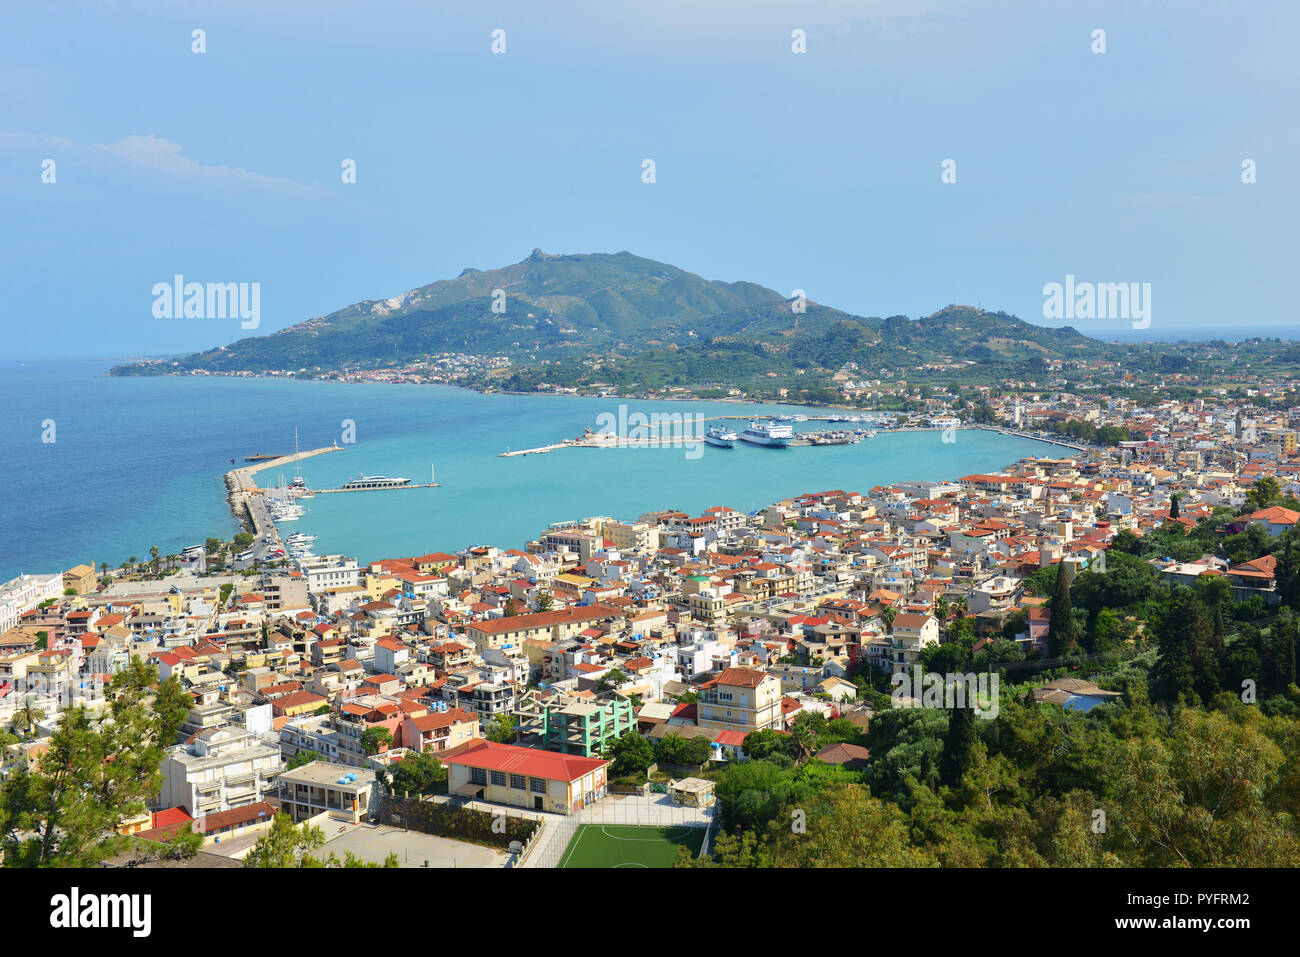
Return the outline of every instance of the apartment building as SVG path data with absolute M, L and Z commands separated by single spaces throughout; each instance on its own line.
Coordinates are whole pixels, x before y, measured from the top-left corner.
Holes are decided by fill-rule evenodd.
M 745 733 L 765 729 L 781 728 L 781 681 L 774 676 L 751 668 L 733 667 L 727 669 L 716 678 L 702 685 L 697 704 L 697 723 L 699 727 L 720 730 L 737 730 Z
M 622 613 L 613 607 L 596 604 L 585 607 L 569 607 L 555 611 L 531 613 L 473 622 L 467 626 L 466 636 L 480 648 L 520 647 L 527 640 L 562 641 L 597 623 L 621 619 Z
M 909 669 L 917 662 L 920 651 L 924 648 L 939 642 L 939 627 L 937 619 L 928 614 L 902 613 L 896 616 L 893 622 L 890 646 L 891 647 L 893 669 L 895 673 Z
M 426 751 L 443 752 L 464 745 L 478 737 L 479 727 L 479 718 L 477 714 L 457 709 L 448 709 L 414 717 L 406 717 L 402 723 L 400 739 L 402 746 L 421 753 Z
M 46 600 L 59 597 L 63 591 L 63 580 L 60 574 L 48 575 L 22 575 L 0 586 L 0 634 L 17 627 L 21 615 Z
M 182 807 L 192 816 L 224 811 L 263 800 L 274 793 L 276 777 L 283 768 L 280 749 L 264 743 L 256 734 L 236 727 L 206 728 L 198 733 L 191 744 L 174 746 L 168 750 L 161 766 L 163 778 L 160 800 L 164 807 Z

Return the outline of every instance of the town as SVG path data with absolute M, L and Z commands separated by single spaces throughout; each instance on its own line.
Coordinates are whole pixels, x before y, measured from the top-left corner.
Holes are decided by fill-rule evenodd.
M 1267 550 L 1300 523 L 1300 412 L 1200 398 L 1145 406 L 1059 397 L 1028 405 L 1013 397 L 987 405 L 1010 428 L 1056 429 L 1076 442 L 1052 458 L 1024 458 L 999 472 L 902 482 L 866 490 L 810 490 L 747 513 L 720 504 L 695 515 L 671 509 L 553 523 L 519 549 L 483 545 L 413 556 L 250 556 L 223 540 L 114 569 L 82 563 L 61 572 L 24 575 L 0 588 L 0 718 L 3 778 L 39 770 L 68 711 L 104 713 L 123 674 L 143 664 L 184 691 L 188 705 L 160 759 L 160 788 L 114 828 L 142 846 L 192 834 L 206 866 L 232 866 L 256 858 L 279 821 L 322 827 L 350 860 L 395 864 L 412 828 L 436 844 L 416 853 L 424 863 L 456 850 L 479 866 L 554 867 L 572 859 L 583 822 L 678 827 L 685 858 L 705 859 L 720 830 L 720 773 L 792 742 L 795 760 L 862 775 L 874 762 L 870 735 L 898 677 L 948 661 L 1016 671 L 1035 704 L 1085 711 L 1118 699 L 1106 670 L 1155 647 L 1141 615 L 1092 614 L 1083 650 L 1070 613 L 1068 581 L 1140 560 L 1144 575 L 1170 589 L 1215 579 L 1244 619 L 1275 617 L 1282 597 L 1277 557 Z M 1202 549 L 1197 536 L 1208 528 L 1225 547 Z

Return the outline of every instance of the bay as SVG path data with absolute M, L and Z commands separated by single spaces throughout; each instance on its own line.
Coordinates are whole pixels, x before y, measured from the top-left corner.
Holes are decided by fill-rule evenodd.
M 166 556 L 213 535 L 231 537 L 238 527 L 226 504 L 223 474 L 250 453 L 291 453 L 295 426 L 304 451 L 343 440 L 351 422 L 356 444 L 301 462 L 299 471 L 315 489 L 337 487 L 361 473 L 400 476 L 427 484 L 431 473 L 441 487 L 314 496 L 303 518 L 282 528 L 316 534 L 316 554 L 341 552 L 364 561 L 486 544 L 517 549 L 551 523 L 598 514 L 630 520 L 651 509 L 675 508 L 694 513 L 714 504 L 750 510 L 799 493 L 837 488 L 867 492 L 872 486 L 910 479 L 946 479 L 998 469 L 1024 456 L 1060 453 L 1045 442 L 981 431 L 960 431 L 956 443 L 944 444 L 939 432 L 883 433 L 858 445 L 777 450 L 743 445 L 730 450 L 706 447 L 697 459 L 678 448 L 562 449 L 543 455 L 501 458 L 501 451 L 547 445 L 600 427 L 600 414 L 619 415 L 619 400 L 541 395 L 486 395 L 446 386 L 361 384 L 223 377 L 107 378 L 108 361 L 6 360 L 0 364 L 0 459 L 4 464 L 4 520 L 0 524 L 0 581 L 24 572 L 60 571 L 78 563 L 146 558 L 152 545 Z M 724 415 L 825 414 L 825 410 L 724 402 L 632 401 L 628 411 Z M 259 485 L 273 485 L 281 472 L 260 472 Z

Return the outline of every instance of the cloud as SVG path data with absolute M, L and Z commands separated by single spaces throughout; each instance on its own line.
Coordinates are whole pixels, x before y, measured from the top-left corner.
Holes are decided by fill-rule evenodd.
M 132 167 L 157 171 L 176 178 L 205 181 L 215 185 L 239 185 L 305 196 L 324 195 L 328 192 L 318 185 L 308 185 L 286 178 L 273 176 L 233 166 L 204 164 L 185 155 L 181 145 L 151 133 L 144 136 L 133 134 L 108 144 L 83 144 L 71 139 L 44 134 L 27 134 L 0 130 L 0 152 L 7 145 L 21 147 L 39 146 L 55 150 L 79 152 L 87 156 L 110 156 Z

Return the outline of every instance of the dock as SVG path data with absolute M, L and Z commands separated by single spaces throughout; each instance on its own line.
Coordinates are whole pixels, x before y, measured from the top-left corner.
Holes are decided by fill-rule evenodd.
M 265 535 L 272 535 L 276 542 L 281 541 L 263 497 L 264 490 L 258 487 L 252 476 L 266 469 L 283 467 L 317 455 L 335 451 L 342 451 L 342 447 L 336 445 L 277 457 L 228 471 L 225 475 L 229 503 L 236 519 L 260 540 Z
M 389 491 L 422 488 L 436 488 L 441 487 L 440 483 L 426 483 L 422 484 L 411 484 L 379 488 L 361 489 L 336 488 L 330 489 L 316 489 L 310 490 L 312 494 L 350 493 L 381 491 Z

